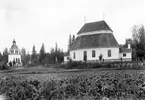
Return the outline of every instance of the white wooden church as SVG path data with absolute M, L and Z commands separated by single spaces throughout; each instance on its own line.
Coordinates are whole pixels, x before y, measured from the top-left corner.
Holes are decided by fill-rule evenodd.
M 19 49 L 17 45 L 16 44 L 15 38 L 12 43 L 13 43 L 9 51 L 8 60 L 8 64 L 10 64 L 11 62 L 12 66 L 21 66 L 22 65 L 21 60 L 21 54 Z
M 77 34 L 77 37 L 74 42 L 70 50 L 69 54 L 66 54 L 64 57 L 64 61 L 66 62 L 70 59 L 74 61 L 84 61 L 84 57 L 86 57 L 87 61 L 95 61 L 99 60 L 99 56 L 102 55 L 102 59 L 104 59 L 104 61 L 110 61 L 121 60 L 119 59 L 130 61 L 132 58 L 131 54 L 132 50 L 131 49 L 130 44 L 128 44 L 128 48 L 124 48 L 120 47 L 118 43 L 113 34 L 113 32 L 112 30 L 104 20 L 102 21 L 100 21 L 88 23 L 84 24 L 84 25 L 79 31 Z

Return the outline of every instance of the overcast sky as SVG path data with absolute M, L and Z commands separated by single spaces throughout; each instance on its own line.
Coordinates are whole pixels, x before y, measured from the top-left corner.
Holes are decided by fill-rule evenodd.
M 45 44 L 45 48 L 47 52 L 50 51 L 50 48 L 55 46 L 55 42 L 57 42 L 59 47 L 63 49 L 65 51 L 67 50 L 69 34 L 76 35 L 79 30 L 84 24 L 84 16 L 86 16 L 86 22 L 91 22 L 96 21 L 103 20 L 103 12 L 105 16 L 104 18 L 105 20 L 112 29 L 114 31 L 113 33 L 117 40 L 119 44 L 123 44 L 124 43 L 126 38 L 128 38 L 132 36 L 131 32 L 131 28 L 135 25 L 139 25 L 141 24 L 145 25 L 145 0 L 0 0 L 0 51 L 2 52 L 3 51 L 5 47 L 10 48 L 12 44 L 12 40 L 15 38 L 18 45 L 20 49 L 23 47 L 28 51 L 31 53 L 32 49 L 32 46 L 35 45 L 37 51 L 38 53 L 43 42 Z

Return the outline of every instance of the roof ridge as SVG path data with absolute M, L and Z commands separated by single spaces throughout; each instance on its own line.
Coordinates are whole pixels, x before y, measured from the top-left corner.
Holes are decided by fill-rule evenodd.
M 95 23 L 102 22 L 106 22 L 103 20 L 99 20 L 101 21 L 94 21 L 85 23 L 84 26 L 86 24 Z

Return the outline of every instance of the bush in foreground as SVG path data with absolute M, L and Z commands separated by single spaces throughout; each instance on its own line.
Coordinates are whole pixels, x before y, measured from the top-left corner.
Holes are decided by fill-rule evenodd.
M 103 97 L 114 98 L 134 98 L 138 99 L 141 98 L 145 98 L 144 79 L 144 74 L 140 73 L 138 74 L 130 73 L 132 74 L 126 73 L 125 74 L 123 70 L 119 72 L 114 74 L 110 73 L 106 73 L 104 72 L 98 76 L 95 74 L 90 75 L 92 76 L 83 75 L 81 74 L 77 76 L 73 76 L 69 78 L 65 79 L 56 80 L 52 79 L 53 80 L 47 80 L 43 82 L 41 82 L 38 80 L 29 80 L 29 81 L 21 77 L 15 77 L 11 76 L 1 79 L 0 80 L 0 94 L 6 94 L 6 95 L 9 100 L 64 100 L 73 98 L 74 99 L 81 99 L 85 97 L 92 98 L 92 100 L 99 99 Z
M 123 69 L 121 70 L 126 69 L 140 69 L 138 70 L 143 69 L 144 69 L 144 65 L 143 67 L 142 63 L 139 64 L 135 62 L 131 62 L 129 61 L 123 62 L 121 63 L 120 61 L 112 62 L 89 62 L 75 61 L 69 61 L 69 62 L 65 64 L 62 64 L 58 67 L 68 69 L 83 69 L 98 68 L 107 68 L 108 69 L 109 68 L 120 69 L 118 70 Z
M 8 67 L 7 64 L 5 62 L 1 61 L 0 64 L 0 70 L 8 70 L 9 69 L 9 65 Z

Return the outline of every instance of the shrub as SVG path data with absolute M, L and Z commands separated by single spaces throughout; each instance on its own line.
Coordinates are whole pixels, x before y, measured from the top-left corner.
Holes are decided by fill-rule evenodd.
M 78 76 L 72 76 L 68 78 L 57 80 L 52 79 L 47 81 L 41 82 L 38 80 L 31 80 L 29 81 L 21 77 L 17 77 L 11 76 L 5 78 L 1 78 L 0 81 L 0 94 L 6 94 L 7 98 L 11 100 L 64 100 L 73 98 L 74 99 L 80 99 L 86 97 L 91 97 L 95 100 L 95 99 L 99 99 L 103 97 L 106 97 L 111 98 L 109 97 L 118 98 L 125 98 L 132 97 L 137 99 L 145 97 L 144 82 L 144 74 L 142 73 L 138 74 L 134 74 L 134 72 L 130 73 L 124 73 L 124 71 L 118 71 L 118 72 L 113 74 L 113 73 L 102 72 L 101 74 L 97 76 L 97 74 L 88 75 L 88 77 L 85 73 L 84 75 L 79 74 Z
M 26 66 L 28 67 L 35 67 L 39 65 L 38 63 L 31 63 Z
M 1 61 L 0 64 L 0 70 L 8 70 L 9 69 L 9 65 L 8 67 L 6 63 Z

